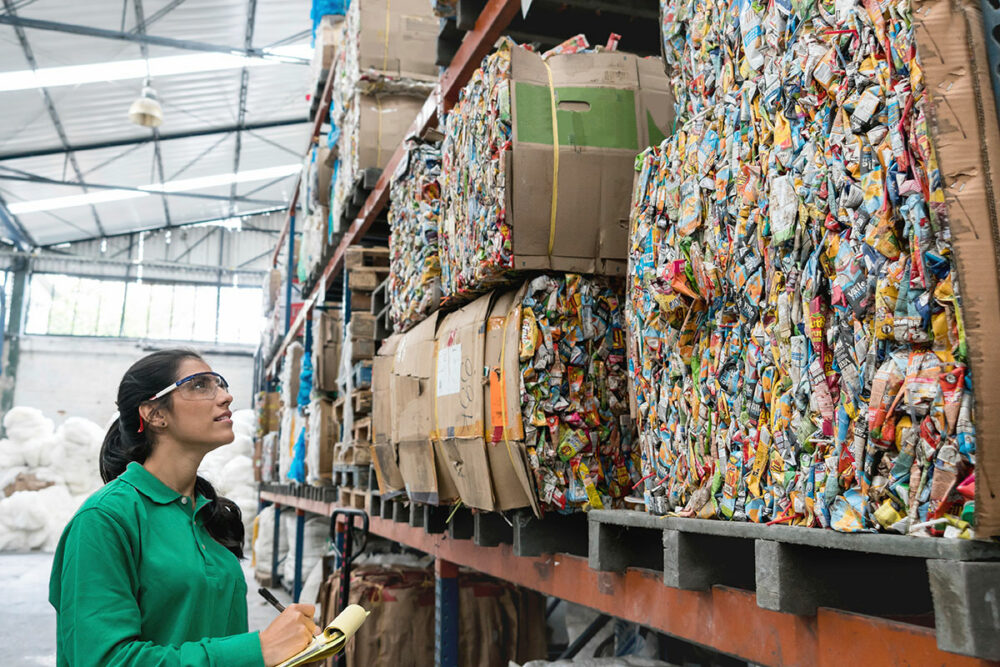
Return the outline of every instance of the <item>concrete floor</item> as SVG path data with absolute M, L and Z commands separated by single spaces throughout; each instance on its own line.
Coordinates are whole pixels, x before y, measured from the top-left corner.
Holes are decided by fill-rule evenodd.
M 3 602 L 0 606 L 0 646 L 4 647 L 2 663 L 31 666 L 56 666 L 55 645 L 56 615 L 48 600 L 48 584 L 53 555 L 48 553 L 0 553 L 0 591 L 4 591 Z M 254 580 L 248 561 L 244 561 L 244 570 L 247 578 L 249 625 L 251 631 L 264 629 L 278 613 L 257 594 L 259 586 Z M 291 601 L 285 590 L 272 590 L 276 597 L 285 605 Z

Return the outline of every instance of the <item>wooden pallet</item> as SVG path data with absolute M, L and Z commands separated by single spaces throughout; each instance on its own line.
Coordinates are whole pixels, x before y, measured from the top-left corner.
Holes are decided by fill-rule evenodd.
M 370 389 L 358 389 L 352 393 L 353 408 L 355 416 L 362 415 L 366 415 L 370 414 L 372 407 L 372 393 Z
M 375 318 L 374 338 L 376 342 L 380 342 L 392 334 L 394 330 L 394 326 L 390 315 L 389 294 L 388 288 L 389 282 L 388 277 L 375 288 L 372 294 L 371 301 L 371 312 Z
M 333 479 L 336 486 L 341 488 L 362 489 L 368 490 L 371 471 L 369 464 L 362 464 L 358 465 L 336 465 L 333 474 Z
M 366 509 L 368 501 L 368 492 L 349 488 L 340 488 L 338 503 L 341 507 L 360 509 Z
M 386 279 L 390 271 L 389 267 L 374 267 L 363 266 L 350 269 L 348 269 L 348 284 L 352 290 L 373 291 L 377 288 L 380 283 Z
M 362 419 L 355 421 L 353 429 L 353 435 L 355 444 L 367 443 L 371 442 L 371 417 L 366 417 Z
M 373 247 L 349 246 L 346 250 L 344 261 L 344 266 L 349 272 L 358 269 L 368 267 L 389 267 L 389 251 L 388 247 Z

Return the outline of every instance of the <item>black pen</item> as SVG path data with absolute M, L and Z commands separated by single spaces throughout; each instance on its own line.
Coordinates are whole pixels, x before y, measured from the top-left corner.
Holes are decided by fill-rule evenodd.
M 275 597 L 267 588 L 261 587 L 258 591 L 261 596 L 270 604 L 280 612 L 284 612 L 285 608 Z

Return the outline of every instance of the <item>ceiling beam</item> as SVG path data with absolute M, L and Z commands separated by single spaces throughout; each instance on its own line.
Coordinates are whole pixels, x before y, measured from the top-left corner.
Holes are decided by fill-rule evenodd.
M 109 234 L 106 238 L 123 237 L 144 232 L 154 232 L 166 229 L 161 225 L 152 225 L 142 228 L 135 228 L 128 231 Z M 229 215 L 225 217 L 215 216 L 210 218 L 176 223 L 171 229 L 176 232 L 177 228 L 223 221 L 229 219 Z M 279 207 L 271 207 L 242 213 L 235 217 L 245 219 L 255 216 L 287 211 L 287 205 Z M 96 240 L 104 237 L 85 236 L 57 241 L 53 241 L 36 246 L 44 248 L 78 242 Z
M 0 154 L 0 161 L 12 160 L 62 154 L 68 152 L 77 152 L 143 144 L 152 141 L 152 137 L 139 137 L 135 138 L 71 145 L 67 147 L 52 147 L 12 153 Z M 240 126 L 227 126 L 167 134 L 160 134 L 159 138 L 160 142 L 172 140 L 231 133 L 240 130 L 246 131 L 267 129 L 308 123 L 310 119 L 303 117 L 298 118 L 247 124 Z
M 245 124 L 247 95 L 249 79 L 249 69 L 244 65 L 241 74 L 241 81 L 238 99 L 238 117 L 236 126 L 241 127 Z M 244 43 L 244 49 L 252 49 L 253 36 L 255 27 L 255 20 L 257 4 L 257 0 L 248 0 L 247 7 L 247 16 Z M 242 130 L 237 130 L 235 136 L 235 147 L 232 173 L 239 173 L 242 142 Z M 232 182 L 230 192 L 230 204 L 229 211 L 231 215 L 235 212 L 235 203 L 238 183 Z
M 60 140 L 67 159 L 72 167 L 78 181 L 83 182 L 83 175 L 75 156 L 69 149 L 69 141 L 51 96 L 47 88 L 41 87 L 40 91 L 44 105 Z M 38 64 L 23 28 L 17 24 L 13 24 L 25 58 L 32 70 L 38 70 Z M 6 18 L 19 19 L 15 14 L 16 10 L 12 0 L 2 0 L 9 14 L 0 16 L 0 23 Z M 92 204 L 90 208 L 98 234 L 103 236 L 105 232 L 96 208 Z
M 130 32 L 134 34 L 144 34 L 145 29 L 171 12 L 186 0 L 172 0 L 168 4 L 155 12 L 147 19 L 143 19 L 139 20 L 136 26 Z
M 88 26 L 22 17 L 7 13 L 0 16 L 0 23 L 14 26 L 21 29 L 26 28 L 50 31 L 158 46 L 194 51 L 220 53 L 255 58 L 278 60 L 292 64 L 310 65 L 310 59 L 288 56 L 279 56 L 262 49 L 245 49 L 201 42 L 110 30 Z
M 190 192 L 166 192 L 153 188 L 141 188 L 130 186 L 88 183 L 82 183 L 74 181 L 65 181 L 34 175 L 20 175 L 0 174 L 0 181 L 10 181 L 25 182 L 74 187 L 98 190 L 117 190 L 133 192 L 139 192 L 150 195 L 162 194 L 166 196 L 204 199 L 230 202 L 229 196 Z M 240 197 L 236 201 L 272 206 L 280 205 L 281 202 Z

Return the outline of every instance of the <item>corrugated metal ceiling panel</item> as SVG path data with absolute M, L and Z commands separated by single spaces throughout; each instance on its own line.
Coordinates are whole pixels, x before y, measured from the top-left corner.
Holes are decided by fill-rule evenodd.
M 149 139 L 150 130 L 130 124 L 125 114 L 143 85 L 139 78 L 54 87 L 48 89 L 71 146 Z M 152 82 L 163 105 L 165 121 L 159 131 L 170 134 L 233 126 L 237 121 L 241 69 L 233 69 L 158 77 Z M 38 90 L 0 92 L 0 108 L 4 108 L 4 121 L 0 126 L 0 175 L 14 169 L 56 179 L 76 180 L 63 154 L 13 159 L 2 156 L 63 148 Z M 187 0 L 148 26 L 149 34 L 242 48 L 246 26 L 247 0 Z M 289 120 L 306 116 L 310 67 L 283 63 L 249 69 L 246 122 L 250 124 Z M 140 59 L 139 44 L 26 28 L 27 37 L 41 68 Z M 166 181 L 232 173 L 235 144 L 233 133 L 160 141 Z M 86 182 L 134 187 L 153 182 L 153 143 L 80 151 L 75 154 Z M 299 163 L 308 138 L 306 123 L 243 132 L 240 171 Z M 309 0 L 259 0 L 253 46 L 259 48 L 277 43 L 309 44 Z M 36 0 L 17 11 L 25 17 L 117 30 L 123 25 L 121 0 Z M 98 235 L 89 204 L 46 212 L 21 213 L 18 220 L 43 245 Z M 111 234 L 165 225 L 166 220 L 160 195 L 96 204 L 105 232 Z M 245 202 L 231 208 L 228 201 L 169 196 L 170 221 L 175 224 L 230 215 L 231 211 L 261 210 L 263 203 Z M 9 204 L 83 193 L 81 188 L 0 180 L 0 192 Z M 266 180 L 238 184 L 238 194 L 262 201 L 287 202 L 296 178 L 292 175 L 273 183 Z M 0 26 L 0 72 L 28 69 L 12 26 Z M 194 52 L 150 45 L 149 57 L 190 55 Z M 155 17 L 171 0 L 144 0 L 145 17 Z M 125 2 L 124 30 L 135 29 L 134 4 Z M 229 197 L 229 184 L 197 192 Z

